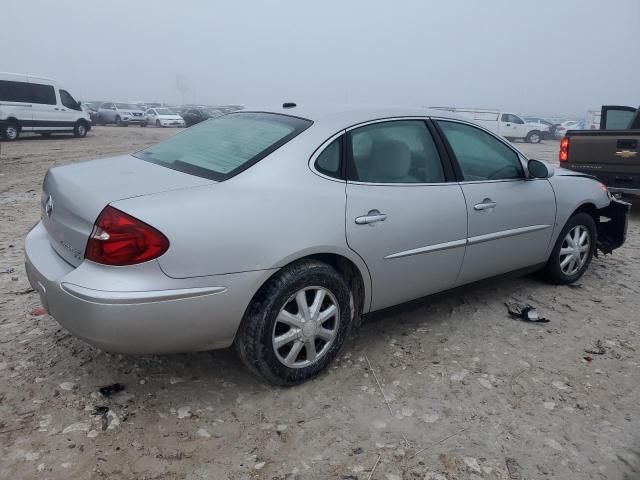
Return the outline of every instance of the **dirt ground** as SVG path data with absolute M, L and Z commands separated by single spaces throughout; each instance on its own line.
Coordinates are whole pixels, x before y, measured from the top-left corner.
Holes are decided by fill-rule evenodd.
M 512 280 L 495 280 L 371 319 L 352 335 L 333 368 L 313 381 L 291 389 L 272 388 L 251 377 L 230 350 L 170 356 L 126 357 L 104 353 L 72 337 L 38 309 L 38 295 L 30 291 L 23 265 L 23 238 L 39 217 L 40 184 L 49 166 L 130 152 L 175 132 L 151 128 L 97 127 L 85 139 L 32 137 L 0 145 L 0 272 L 0 297 L 0 479 L 385 479 L 475 479 L 518 480 L 544 478 L 573 479 L 640 479 L 640 215 L 633 213 L 626 245 L 612 256 L 596 258 L 586 275 L 573 287 L 550 286 L 530 276 Z M 546 324 L 525 323 L 508 318 L 503 302 L 511 300 L 533 303 L 551 322 Z M 549 141 L 539 145 L 517 144 L 528 155 L 554 161 L 559 144 Z M 108 398 L 98 393 L 98 386 L 120 381 L 127 389 Z M 585 353 L 600 340 L 604 354 Z M 94 415 L 94 407 L 109 407 L 108 414 Z

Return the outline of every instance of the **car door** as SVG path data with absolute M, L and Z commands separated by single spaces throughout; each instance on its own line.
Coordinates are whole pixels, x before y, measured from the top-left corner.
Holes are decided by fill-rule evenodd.
M 156 113 L 154 109 L 148 109 L 145 114 L 147 115 L 149 123 L 155 125 L 155 123 L 157 119 Z
M 29 81 L 29 88 L 32 106 L 33 122 L 33 131 L 52 131 L 64 129 L 61 123 L 61 105 L 55 89 L 52 85 L 43 84 L 32 81 Z
M 498 133 L 506 138 L 514 138 L 519 137 L 518 129 L 512 118 L 512 114 L 502 113 L 500 117 L 499 128 Z
M 61 121 L 67 129 L 73 127 L 78 119 L 82 108 L 74 98 L 66 90 L 60 89 L 58 91 L 61 103 L 59 112 Z
M 457 285 L 469 283 L 480 279 L 539 264 L 547 260 L 546 254 L 555 224 L 556 206 L 554 192 L 548 180 L 527 178 L 520 154 L 506 142 L 486 131 L 467 123 L 451 120 L 437 120 L 437 125 L 451 152 L 466 201 L 468 216 L 468 233 L 465 257 Z
M 380 309 L 453 287 L 464 257 L 467 222 L 466 206 L 461 188 L 454 180 L 452 167 L 442 160 L 426 119 L 399 119 L 391 121 L 379 121 L 353 128 L 346 133 L 347 172 L 346 233 L 348 245 L 367 263 L 372 279 L 372 310 Z
M 519 138 L 525 138 L 528 132 L 528 128 L 525 121 L 521 118 L 515 114 L 511 114 L 511 119 L 515 134 L 514 137 Z

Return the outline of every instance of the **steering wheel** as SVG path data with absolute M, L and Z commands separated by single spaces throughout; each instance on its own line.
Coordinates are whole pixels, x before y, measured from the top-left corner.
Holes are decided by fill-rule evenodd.
M 515 168 L 511 165 L 507 165 L 507 166 L 501 168 L 491 173 L 488 177 L 488 179 L 496 179 L 497 175 L 498 177 L 500 173 L 506 170 L 512 170 Z

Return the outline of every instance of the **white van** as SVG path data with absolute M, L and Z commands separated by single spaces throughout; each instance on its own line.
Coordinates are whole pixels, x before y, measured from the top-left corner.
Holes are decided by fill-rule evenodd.
M 77 137 L 84 137 L 91 128 L 91 121 L 88 113 L 82 110 L 79 103 L 73 98 L 69 92 L 63 89 L 54 81 L 50 79 L 23 74 L 0 73 L 0 136 L 7 140 L 15 140 L 23 132 L 32 132 L 47 136 L 53 133 L 72 133 Z
M 528 143 L 539 143 L 543 136 L 543 132 L 548 132 L 549 128 L 535 124 L 529 124 L 522 118 L 515 114 L 498 110 L 470 108 L 442 107 L 429 107 L 438 110 L 444 110 L 457 113 L 482 126 L 489 130 L 502 136 L 509 140 L 518 139 L 524 140 Z

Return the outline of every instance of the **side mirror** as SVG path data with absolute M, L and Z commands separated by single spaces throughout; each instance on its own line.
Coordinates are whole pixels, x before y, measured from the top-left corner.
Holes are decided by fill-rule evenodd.
M 531 159 L 528 161 L 527 168 L 530 176 L 534 178 L 542 179 L 551 178 L 554 174 L 554 167 L 548 163 L 544 161 L 535 159 Z

